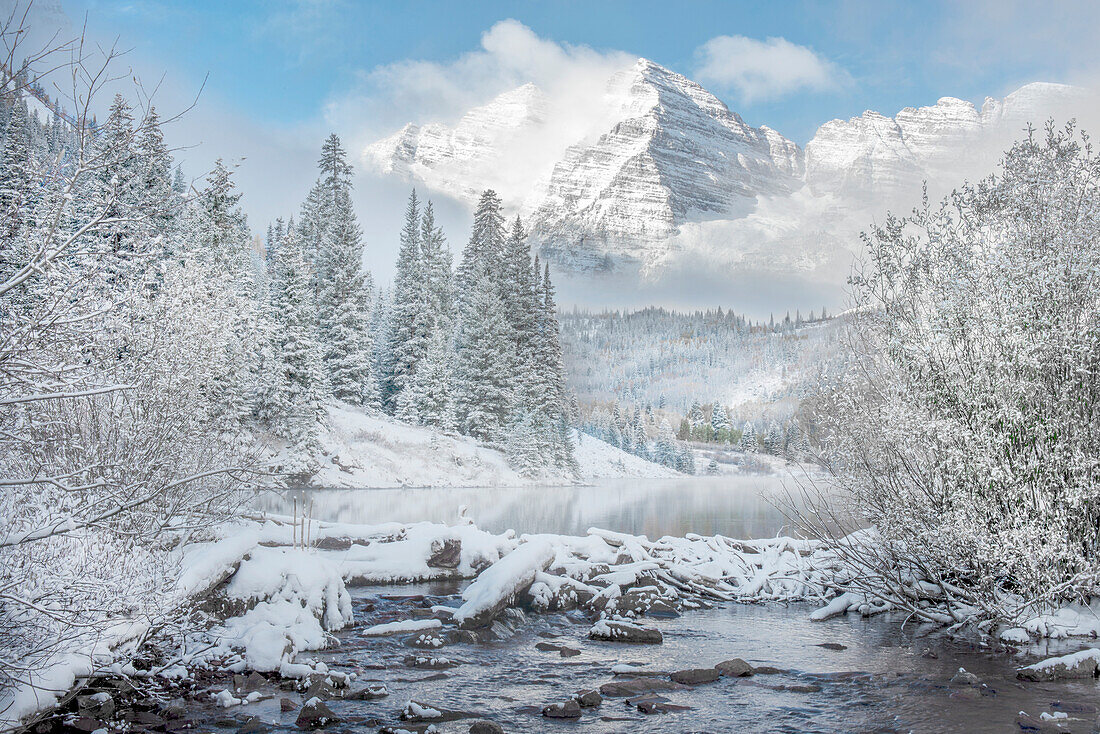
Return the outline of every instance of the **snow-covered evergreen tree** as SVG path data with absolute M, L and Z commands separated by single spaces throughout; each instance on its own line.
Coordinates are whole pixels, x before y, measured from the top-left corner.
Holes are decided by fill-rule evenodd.
M 755 429 L 751 422 L 746 422 L 742 430 L 742 434 L 738 443 L 738 450 L 745 452 L 756 453 L 760 448 Z
M 449 333 L 453 333 L 455 318 L 453 257 L 442 231 L 435 223 L 433 203 L 428 201 L 422 213 L 420 239 L 423 267 L 428 286 L 427 302 L 435 328 L 442 328 Z
M 289 227 L 277 249 L 270 281 L 270 344 L 267 354 L 270 361 L 262 367 L 266 380 L 258 405 L 259 416 L 265 420 L 275 434 L 288 440 L 297 460 L 296 469 L 305 469 L 316 446 L 319 425 L 324 416 L 324 402 L 328 392 L 322 361 L 321 348 L 316 338 L 316 309 L 313 299 L 310 270 L 294 227 Z
M 496 441 L 503 439 L 513 405 L 512 375 L 514 358 L 510 337 L 510 330 L 503 303 L 495 283 L 490 278 L 489 274 L 483 270 L 474 280 L 468 282 L 468 291 L 464 294 L 456 376 L 456 410 L 461 430 L 480 439 Z
M 504 276 L 503 258 L 504 254 L 505 232 L 501 200 L 493 190 L 486 190 L 481 196 L 475 211 L 471 236 L 463 252 L 456 278 L 457 290 L 460 301 L 469 298 L 473 298 L 472 289 L 483 273 L 488 275 L 493 286 L 503 295 L 502 280 Z
M 398 396 L 411 380 L 418 364 L 426 353 L 434 324 L 430 303 L 428 274 L 421 245 L 422 224 L 419 201 L 414 190 L 410 196 L 406 210 L 405 225 L 402 229 L 393 292 L 392 310 L 390 316 L 389 350 L 385 381 L 384 397 L 391 410 L 395 410 Z
M 715 400 L 713 404 L 711 422 L 713 439 L 720 443 L 729 443 L 731 439 L 732 428 L 732 424 L 728 417 L 726 410 L 719 401 Z
M 443 329 L 436 329 L 431 338 L 428 351 L 417 367 L 410 382 L 398 397 L 396 416 L 401 420 L 434 427 L 447 431 L 456 430 L 454 373 L 455 355 L 452 338 Z

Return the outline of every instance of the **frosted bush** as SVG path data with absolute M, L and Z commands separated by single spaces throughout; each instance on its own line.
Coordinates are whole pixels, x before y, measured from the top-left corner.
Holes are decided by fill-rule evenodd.
M 856 308 L 848 315 L 850 357 L 838 391 L 822 402 L 829 463 L 839 481 L 840 495 L 814 523 L 818 532 L 856 524 L 876 526 L 884 541 L 880 554 L 841 548 L 858 573 L 854 583 L 929 619 L 1014 621 L 1051 605 L 1080 599 L 1095 592 L 1100 538 L 1100 375 L 1100 162 L 1084 134 L 1048 125 L 1045 136 L 1030 132 L 1005 155 L 999 174 L 958 189 L 937 206 L 923 205 L 906 218 L 889 217 L 865 236 L 867 260 L 852 281 Z M 948 617 L 926 611 L 931 599 Z

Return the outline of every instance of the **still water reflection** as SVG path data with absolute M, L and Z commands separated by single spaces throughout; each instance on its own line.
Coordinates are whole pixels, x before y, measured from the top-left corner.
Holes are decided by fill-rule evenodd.
M 455 521 L 462 506 L 480 528 L 498 533 L 511 528 L 521 533 L 547 532 L 582 535 L 592 526 L 652 537 L 693 533 L 744 538 L 769 537 L 788 530 L 789 522 L 781 509 L 788 488 L 796 487 L 791 477 L 761 476 L 734 476 L 730 477 L 689 477 L 670 479 L 621 479 L 585 487 L 352 489 L 298 490 L 267 494 L 258 499 L 258 509 L 281 514 L 291 514 L 295 499 L 299 507 L 312 502 L 312 516 L 319 520 L 370 524 L 389 521 Z

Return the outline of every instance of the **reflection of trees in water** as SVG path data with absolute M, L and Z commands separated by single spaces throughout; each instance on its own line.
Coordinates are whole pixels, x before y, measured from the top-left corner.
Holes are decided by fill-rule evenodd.
M 549 532 L 582 535 L 593 526 L 656 538 L 663 535 L 718 534 L 743 538 L 774 536 L 788 525 L 784 516 L 771 501 L 783 492 L 783 479 L 769 476 L 613 480 L 589 487 L 536 487 L 514 488 L 306 490 L 264 495 L 257 503 L 258 509 L 289 515 L 293 499 L 297 497 L 299 510 L 311 500 L 313 517 L 323 520 L 370 524 L 389 521 L 413 522 L 421 520 L 455 522 L 460 506 L 466 505 L 470 517 L 483 529 L 499 532 L 510 528 L 522 533 Z

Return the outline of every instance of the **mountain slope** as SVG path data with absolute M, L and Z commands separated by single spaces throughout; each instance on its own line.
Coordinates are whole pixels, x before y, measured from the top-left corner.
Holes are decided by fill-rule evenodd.
M 801 149 L 772 130 L 752 128 L 709 92 L 682 76 L 643 59 L 632 68 L 610 80 L 608 99 L 621 110 L 620 120 L 594 142 L 570 146 L 541 191 L 530 218 L 532 240 L 558 259 L 583 267 L 598 266 L 603 258 L 621 256 L 642 261 L 657 255 L 679 225 L 693 218 L 740 216 L 750 211 L 758 194 L 787 194 L 799 184 L 802 161 Z

